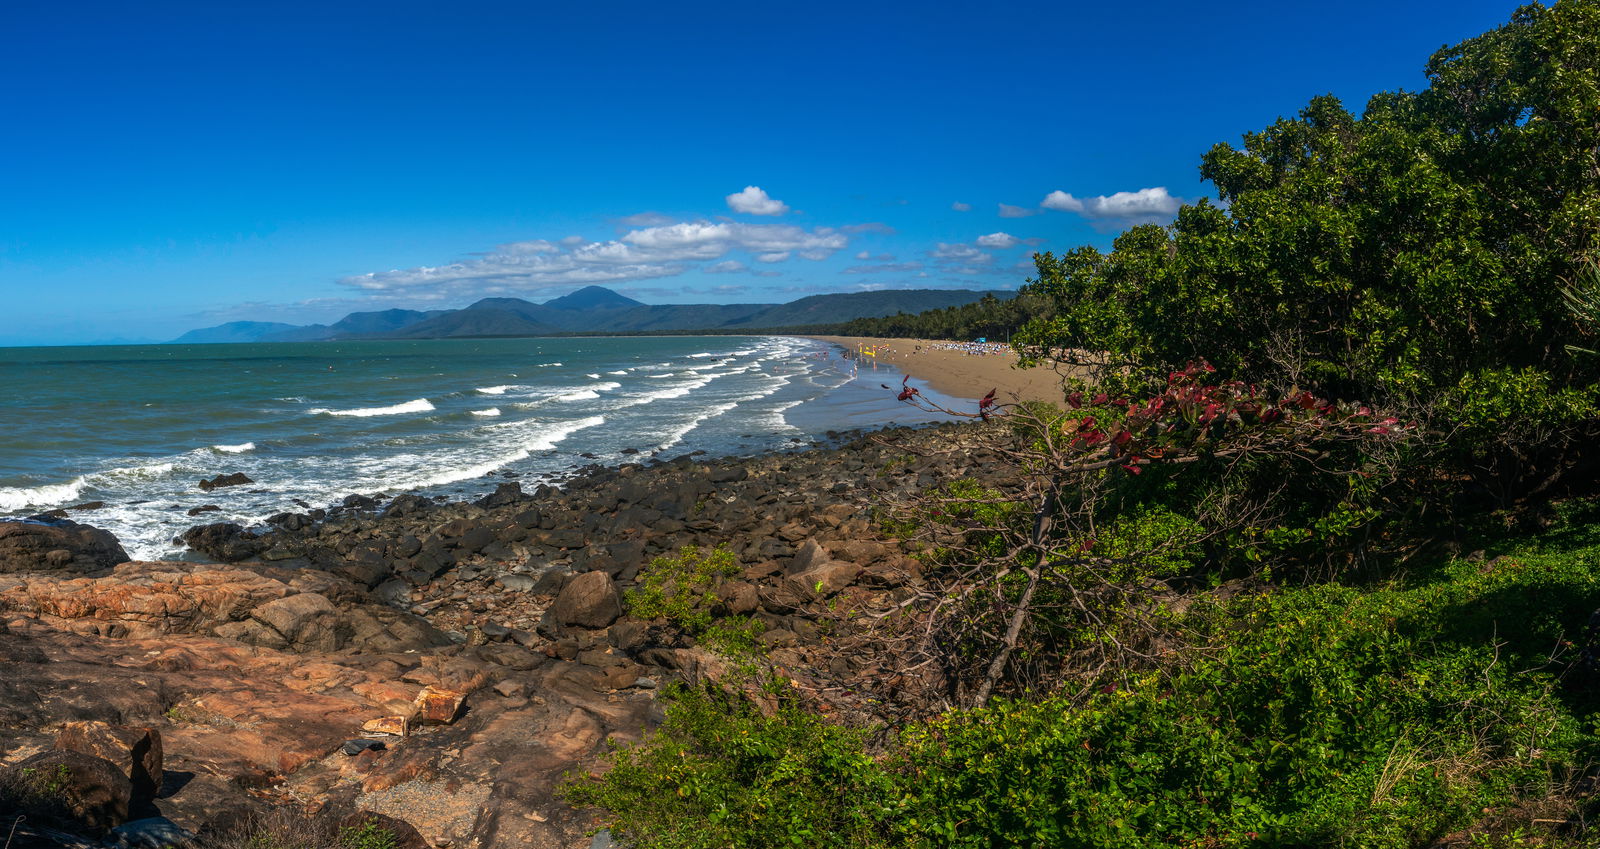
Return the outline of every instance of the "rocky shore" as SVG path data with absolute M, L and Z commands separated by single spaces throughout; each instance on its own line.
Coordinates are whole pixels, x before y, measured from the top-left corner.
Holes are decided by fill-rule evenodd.
M 72 770 L 94 786 L 67 788 L 83 836 L 159 844 L 163 835 L 214 831 L 252 811 L 277 806 L 349 816 L 362 812 L 389 817 L 416 845 L 470 847 L 607 846 L 585 813 L 566 806 L 554 792 L 566 773 L 595 769 L 607 743 L 636 740 L 660 718 L 659 689 L 670 681 L 721 682 L 734 665 L 671 621 L 629 616 L 624 599 L 655 558 L 722 545 L 738 559 L 738 572 L 716 579 L 712 614 L 752 622 L 763 664 L 824 710 L 847 719 L 870 720 L 893 676 L 879 658 L 850 650 L 851 638 L 918 588 L 919 568 L 902 541 L 884 534 L 883 511 L 898 499 L 948 480 L 994 475 L 984 425 L 962 424 L 840 437 L 839 447 L 742 459 L 694 458 L 585 469 L 558 487 L 509 482 L 476 503 L 441 503 L 414 496 L 353 495 L 337 506 L 274 515 L 267 526 L 197 525 L 183 539 L 205 562 L 128 562 L 111 535 L 65 520 L 0 523 L 0 767 L 13 774 L 70 758 L 88 758 L 113 768 Z M 67 838 L 25 826 L 16 845 Z

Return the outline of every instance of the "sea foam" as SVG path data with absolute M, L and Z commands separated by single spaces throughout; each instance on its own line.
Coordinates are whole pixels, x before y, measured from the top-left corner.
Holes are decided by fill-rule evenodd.
M 420 398 L 411 401 L 386 407 L 357 408 L 341 410 L 318 408 L 307 411 L 311 414 L 326 414 L 336 416 L 361 417 L 368 417 L 411 413 L 426 412 L 434 410 L 434 406 L 427 398 Z

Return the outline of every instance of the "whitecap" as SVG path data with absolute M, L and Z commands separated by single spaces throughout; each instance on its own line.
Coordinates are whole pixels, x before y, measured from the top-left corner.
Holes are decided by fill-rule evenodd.
M 587 373 L 586 376 L 591 379 L 599 379 L 601 374 L 596 373 Z
M 554 396 L 551 400 L 561 402 L 568 402 L 584 400 L 592 400 L 600 397 L 598 392 L 590 389 L 585 389 Z
M 234 445 L 219 444 L 210 446 L 212 450 L 222 453 L 232 454 L 243 453 L 255 450 L 256 446 L 252 441 Z
M 494 407 L 483 410 L 478 410 L 472 411 L 472 414 L 476 416 L 492 417 L 501 415 L 501 409 Z
M 516 388 L 514 385 L 496 385 L 498 386 L 479 387 L 475 390 L 481 394 L 492 395 L 500 395 L 505 394 L 508 390 Z
M 701 352 L 688 355 L 689 358 L 702 358 L 716 356 L 715 354 L 708 352 Z
M 628 372 L 625 370 L 615 370 L 615 371 L 606 372 L 611 375 L 626 375 Z
M 311 414 L 326 414 L 336 416 L 367 417 L 433 411 L 435 406 L 425 398 L 420 398 L 405 403 L 384 407 L 358 408 L 339 410 L 324 408 L 316 408 L 307 412 Z
M 87 479 L 82 476 L 66 483 L 56 484 L 48 484 L 30 488 L 20 487 L 10 487 L 0 488 L 0 511 L 19 511 L 29 507 L 40 507 L 57 505 L 66 501 L 77 499 L 87 484 Z

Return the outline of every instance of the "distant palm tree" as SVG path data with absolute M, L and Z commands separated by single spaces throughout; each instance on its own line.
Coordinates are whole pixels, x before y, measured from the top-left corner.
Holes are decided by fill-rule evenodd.
M 1562 287 L 1562 293 L 1575 318 L 1588 334 L 1600 334 L 1600 260 L 1590 258 L 1576 276 Z M 1595 354 L 1594 350 L 1568 345 L 1568 349 L 1577 352 Z

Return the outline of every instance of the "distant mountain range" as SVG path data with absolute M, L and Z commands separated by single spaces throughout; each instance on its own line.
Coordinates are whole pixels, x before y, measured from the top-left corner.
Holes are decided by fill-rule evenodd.
M 816 326 L 963 305 L 981 299 L 987 291 L 914 289 L 811 296 L 783 304 L 740 304 L 648 305 L 595 285 L 540 304 L 516 298 L 486 298 L 462 309 L 423 311 L 397 309 L 351 313 L 333 324 L 300 326 L 271 322 L 239 321 L 186 332 L 172 343 L 217 343 L 326 341 L 358 339 L 416 339 L 561 335 L 580 333 L 625 333 L 762 330 Z

